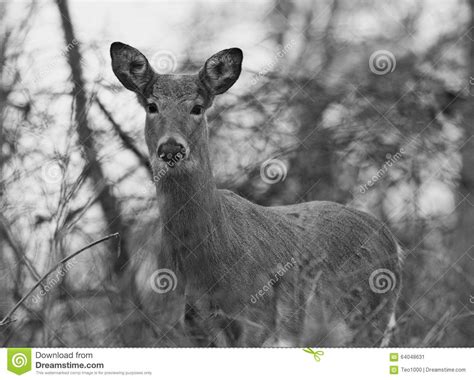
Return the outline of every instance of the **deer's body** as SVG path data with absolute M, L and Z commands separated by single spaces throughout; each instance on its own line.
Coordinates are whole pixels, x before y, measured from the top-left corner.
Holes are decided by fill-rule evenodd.
M 173 270 L 186 297 L 188 330 L 205 332 L 206 338 L 195 339 L 196 344 L 235 345 L 273 345 L 308 346 L 377 345 L 387 339 L 387 327 L 393 315 L 399 287 L 400 251 L 394 238 L 382 223 L 365 213 L 331 202 L 311 202 L 281 207 L 264 207 L 256 205 L 229 191 L 216 189 L 213 179 L 207 139 L 206 121 L 199 111 L 208 107 L 215 95 L 223 92 L 234 83 L 240 72 L 241 52 L 231 48 L 212 57 L 197 76 L 160 76 L 152 71 L 143 55 L 127 45 L 116 43 L 111 48 L 114 71 L 125 86 L 137 93 L 139 99 L 148 109 L 146 136 L 153 170 L 156 174 L 166 168 L 166 174 L 155 182 L 160 210 L 160 227 L 161 245 L 157 261 L 159 266 Z M 374 291 L 371 277 L 378 269 L 394 274 L 395 286 L 384 292 Z M 180 161 L 168 170 L 169 158 L 181 154 Z
M 187 300 L 203 321 L 207 318 L 210 325 L 222 314 L 226 316 L 222 323 L 234 319 L 240 322 L 242 330 L 247 332 L 239 343 L 257 345 L 267 344 L 300 345 L 372 345 L 380 342 L 395 306 L 396 292 L 380 295 L 370 290 L 369 277 L 374 270 L 385 268 L 398 275 L 399 271 L 397 245 L 390 232 L 376 219 L 362 212 L 331 202 L 312 202 L 280 207 L 264 207 L 256 205 L 227 190 L 214 190 L 211 204 L 201 198 L 196 188 L 181 190 L 196 196 L 183 207 L 182 200 L 169 207 L 162 216 L 163 226 L 164 262 L 179 274 L 177 278 L 186 278 Z M 353 336 L 364 322 L 372 324 L 370 335 Z M 214 338 L 224 345 L 230 342 L 215 329 L 209 328 Z M 167 203 L 180 192 L 178 188 L 172 195 L 160 197 Z M 371 315 L 380 308 L 377 315 Z

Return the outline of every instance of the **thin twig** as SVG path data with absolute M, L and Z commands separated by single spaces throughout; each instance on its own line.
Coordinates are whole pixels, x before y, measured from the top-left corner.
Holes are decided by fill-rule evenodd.
M 124 146 L 132 152 L 137 158 L 142 166 L 146 168 L 149 174 L 152 175 L 152 170 L 148 158 L 143 154 L 140 151 L 135 145 L 132 138 L 125 133 L 121 127 L 98 97 L 96 97 L 95 101 L 98 106 L 112 126 L 114 130 L 118 135 L 122 142 Z
M 1 232 L 3 229 L 3 234 L 7 243 L 9 244 L 13 251 L 19 262 L 22 260 L 24 261 L 25 265 L 35 280 L 39 280 L 40 276 L 36 270 L 18 245 L 13 236 L 12 232 L 9 227 L 5 217 L 0 212 L 0 235 L 2 235 Z
M 66 257 L 61 260 L 55 265 L 44 275 L 38 280 L 35 284 L 15 305 L 0 322 L 0 326 L 6 325 L 12 322 L 11 317 L 12 315 L 21 305 L 45 279 L 59 267 L 82 252 L 104 241 L 108 240 L 112 238 L 120 238 L 120 233 L 114 233 L 93 242 L 77 251 Z

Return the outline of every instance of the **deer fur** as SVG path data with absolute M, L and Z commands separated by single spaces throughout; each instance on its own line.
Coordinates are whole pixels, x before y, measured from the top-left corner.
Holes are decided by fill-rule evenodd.
M 221 51 L 210 58 L 198 74 L 162 75 L 155 73 L 144 55 L 131 46 L 116 42 L 111 45 L 112 69 L 124 86 L 137 94 L 138 100 L 147 110 L 145 135 L 153 171 L 158 179 L 155 183 L 160 213 L 160 250 L 155 253 L 158 266 L 175 272 L 179 285 L 177 290 L 185 299 L 187 332 L 206 330 L 208 337 L 193 340 L 192 345 L 311 346 L 371 346 L 389 343 L 388 330 L 393 331 L 394 313 L 400 286 L 401 251 L 393 235 L 380 221 L 365 213 L 336 203 L 318 201 L 278 207 L 263 207 L 252 203 L 230 191 L 216 189 L 209 152 L 206 113 L 216 95 L 223 93 L 235 83 L 241 72 L 242 52 L 235 48 Z M 185 148 L 185 158 L 170 167 L 157 156 L 157 148 L 161 141 L 170 136 L 180 140 Z M 374 292 L 369 283 L 371 274 L 381 268 L 394 274 L 394 287 L 385 292 Z M 196 109 L 201 109 L 203 114 L 195 114 Z

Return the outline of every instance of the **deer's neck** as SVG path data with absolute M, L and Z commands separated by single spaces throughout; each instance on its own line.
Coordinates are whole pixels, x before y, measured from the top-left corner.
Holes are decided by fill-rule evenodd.
M 211 169 L 208 155 L 204 155 L 201 165 L 196 169 L 191 171 L 168 175 L 161 179 L 156 185 L 162 224 L 162 234 L 163 252 L 166 262 L 178 269 L 193 277 L 212 279 L 212 267 L 213 253 L 216 249 L 215 245 L 223 236 L 224 223 L 220 198 L 217 191 Z

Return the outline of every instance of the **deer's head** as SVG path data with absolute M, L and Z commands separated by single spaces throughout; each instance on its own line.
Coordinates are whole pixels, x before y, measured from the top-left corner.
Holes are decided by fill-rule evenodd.
M 242 52 L 239 48 L 233 48 L 221 51 L 209 58 L 197 74 L 163 75 L 155 72 L 144 55 L 135 48 L 119 42 L 114 42 L 111 46 L 112 67 L 115 74 L 122 84 L 128 89 L 136 93 L 140 103 L 144 108 L 146 113 L 145 136 L 149 152 L 151 165 L 155 174 L 165 169 L 171 174 L 195 169 L 202 165 L 206 157 L 208 149 L 208 136 L 205 112 L 210 107 L 215 96 L 228 90 L 237 80 L 241 72 Z

